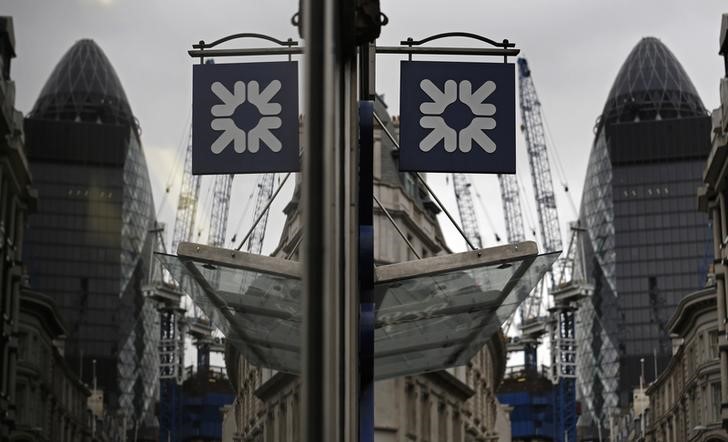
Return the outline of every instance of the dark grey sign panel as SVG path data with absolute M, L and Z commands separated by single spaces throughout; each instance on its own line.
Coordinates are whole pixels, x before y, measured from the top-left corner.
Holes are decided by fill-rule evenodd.
M 263 63 L 202 64 L 193 66 L 193 112 L 192 131 L 193 153 L 192 174 L 229 174 L 279 172 L 294 172 L 299 170 L 298 79 L 297 62 L 267 62 Z
M 401 64 L 400 105 L 400 170 L 407 171 L 489 173 L 515 173 L 515 66 L 510 63 L 413 62 L 404 60 Z

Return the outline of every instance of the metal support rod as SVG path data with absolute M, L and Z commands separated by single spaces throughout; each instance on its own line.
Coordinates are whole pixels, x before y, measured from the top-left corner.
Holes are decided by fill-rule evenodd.
M 250 48 L 228 49 L 196 49 L 188 50 L 188 54 L 193 58 L 210 57 L 252 56 L 281 55 L 292 55 L 301 54 L 305 51 L 303 47 L 273 47 L 269 48 Z
M 415 177 L 421 182 L 440 208 L 446 215 L 453 225 L 464 239 L 472 251 L 477 249 L 467 237 L 461 227 L 459 226 L 450 213 L 445 207 L 426 182 L 426 180 L 422 177 L 420 173 L 414 173 Z M 375 111 L 374 116 L 375 119 L 386 135 L 394 145 L 398 151 L 400 148 L 399 143 L 389 131 Z
M 376 54 L 413 55 L 454 55 L 477 56 L 515 56 L 521 53 L 519 49 L 474 48 L 430 47 L 382 46 L 376 47 Z M 299 55 L 304 53 L 304 47 L 272 47 L 268 48 L 249 48 L 227 49 L 193 49 L 187 51 L 192 58 L 214 57 L 253 56 Z
M 322 299 L 328 299 L 325 272 L 321 267 L 326 255 L 326 226 L 325 219 L 327 212 L 323 196 L 326 190 L 325 172 L 326 150 L 330 145 L 326 136 L 327 131 L 325 98 L 327 89 L 326 78 L 332 62 L 327 53 L 326 36 L 331 18 L 326 12 L 328 0 L 302 0 L 302 14 L 306 17 L 305 37 L 306 45 L 304 69 L 305 110 L 306 120 L 304 127 L 304 144 L 307 148 L 303 159 L 302 182 L 303 219 L 304 231 L 304 247 L 302 260 L 304 269 L 303 285 L 302 394 L 301 408 L 302 442 L 334 442 L 326 437 L 326 407 L 332 398 L 324 394 L 326 369 L 323 358 L 325 330 L 325 317 Z
M 515 56 L 521 53 L 519 49 L 478 48 L 463 48 L 441 47 L 411 47 L 389 46 L 379 46 L 375 49 L 378 54 L 422 55 L 459 55 L 482 56 Z
M 260 221 L 268 210 L 278 194 L 282 189 L 284 184 L 290 176 L 292 172 L 289 172 L 279 184 L 277 189 L 266 204 L 256 220 L 254 220 L 253 224 L 245 236 L 236 250 L 241 250 L 244 244 L 250 237 Z
M 387 210 L 381 203 L 376 196 L 373 196 L 374 201 L 376 202 L 379 207 L 384 213 L 401 237 L 405 242 L 408 247 L 419 260 L 421 257 L 403 232 Z

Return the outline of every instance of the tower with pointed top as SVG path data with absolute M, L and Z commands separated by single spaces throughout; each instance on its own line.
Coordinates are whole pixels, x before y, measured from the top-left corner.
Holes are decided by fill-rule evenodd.
M 707 269 L 706 252 L 711 241 L 707 216 L 696 211 L 695 194 L 710 147 L 710 119 L 694 86 L 682 66 L 665 44 L 651 36 L 638 41 L 621 67 L 608 95 L 595 129 L 595 139 L 591 150 L 580 209 L 580 220 L 587 233 L 581 237 L 585 254 L 586 274 L 595 288 L 593 296 L 583 301 L 577 323 L 578 361 L 578 385 L 583 409 L 580 425 L 596 437 L 618 429 L 618 422 L 631 401 L 633 388 L 640 386 L 641 358 L 655 370 L 647 370 L 645 381 L 651 382 L 670 360 L 671 343 L 666 324 L 682 297 L 705 284 Z
M 139 128 L 117 74 L 101 48 L 92 40 L 84 39 L 75 43 L 56 65 L 25 122 L 26 139 L 30 166 L 39 194 L 38 210 L 29 220 L 24 253 L 31 287 L 53 296 L 67 329 L 66 358 L 84 382 L 91 384 L 92 368 L 95 360 L 99 388 L 103 391 L 104 415 L 109 425 L 142 435 L 141 429 L 153 423 L 158 371 L 157 348 L 159 333 L 155 306 L 142 295 L 142 287 L 147 278 L 155 217 L 150 180 L 139 134 Z

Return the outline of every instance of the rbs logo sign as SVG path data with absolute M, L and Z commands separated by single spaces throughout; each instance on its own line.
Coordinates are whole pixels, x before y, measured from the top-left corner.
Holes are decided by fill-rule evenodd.
M 225 174 L 299 171 L 299 162 L 297 62 L 273 62 L 268 63 L 209 64 L 195 65 L 193 69 L 193 156 L 192 173 L 197 174 Z
M 409 171 L 492 173 L 515 173 L 515 82 L 514 65 L 505 63 L 403 62 L 401 66 L 400 170 Z

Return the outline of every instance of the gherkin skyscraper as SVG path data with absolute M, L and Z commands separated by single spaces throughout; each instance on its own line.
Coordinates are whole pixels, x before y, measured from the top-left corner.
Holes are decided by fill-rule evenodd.
M 142 286 L 146 283 L 152 240 L 150 232 L 156 222 L 151 185 L 137 123 L 115 70 L 99 46 L 91 40 L 80 40 L 70 48 L 53 70 L 25 123 L 30 168 L 39 194 L 37 211 L 30 217 L 25 240 L 25 255 L 31 286 L 54 297 L 68 331 L 65 354 L 70 366 L 90 385 L 94 368 L 103 398 L 108 433 L 118 435 L 152 425 L 157 384 L 157 346 L 159 334 L 155 308 L 143 295 Z
M 665 325 L 682 297 L 705 284 L 708 263 L 704 257 L 710 234 L 707 217 L 696 210 L 695 195 L 710 147 L 709 133 L 710 122 L 701 100 L 682 66 L 668 48 L 659 39 L 648 37 L 640 40 L 627 57 L 612 86 L 597 124 L 587 170 L 580 210 L 580 222 L 588 231 L 582 237 L 587 275 L 595 288 L 593 296 L 583 301 L 578 314 L 578 383 L 583 409 L 580 426 L 596 431 L 599 424 L 604 431 L 622 417 L 627 418 L 633 391 L 639 384 L 642 359 L 645 365 L 646 381 L 650 382 L 666 365 L 671 356 L 671 343 Z

